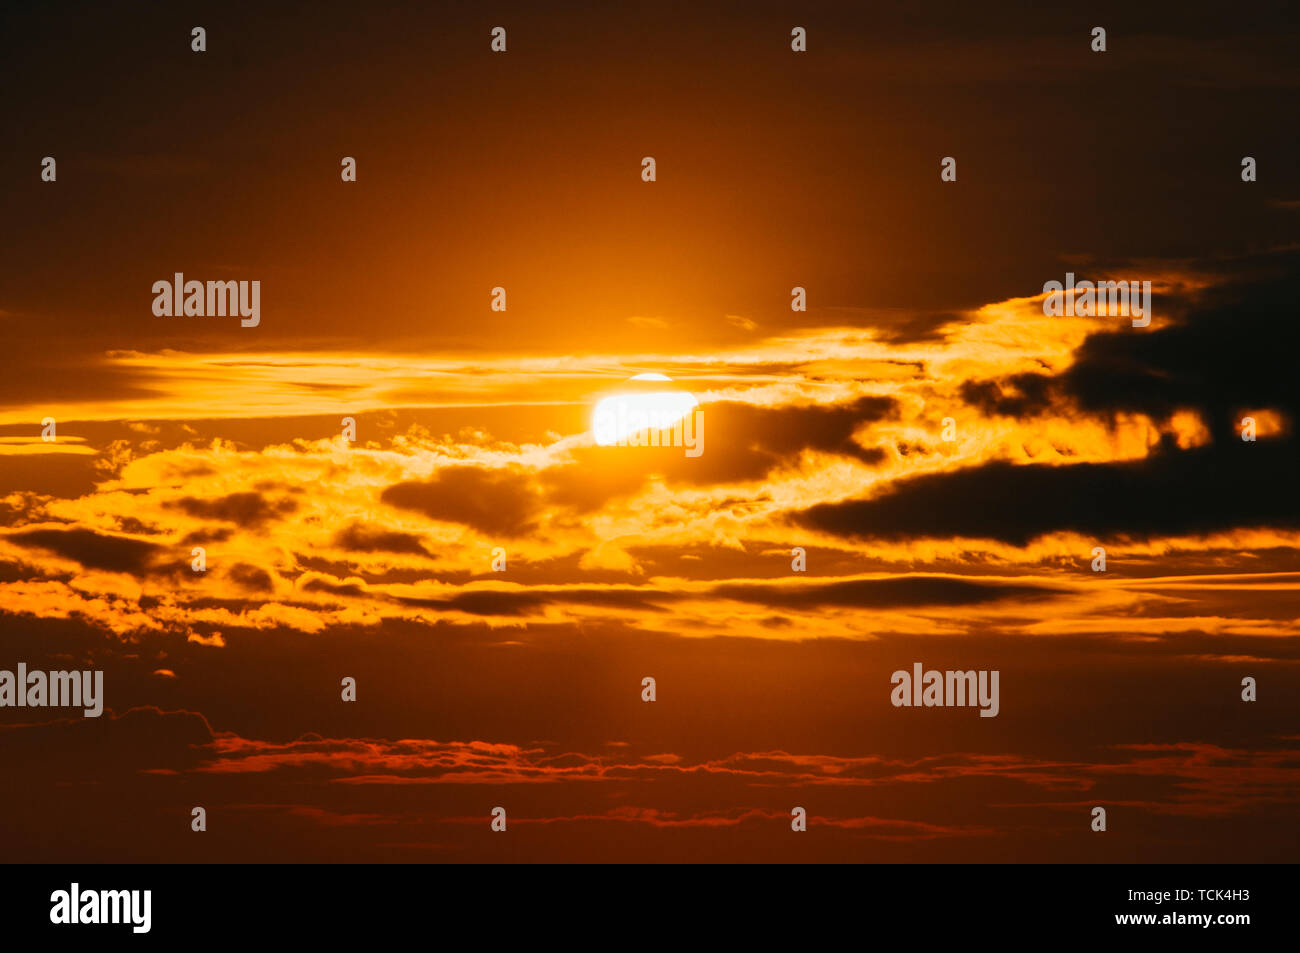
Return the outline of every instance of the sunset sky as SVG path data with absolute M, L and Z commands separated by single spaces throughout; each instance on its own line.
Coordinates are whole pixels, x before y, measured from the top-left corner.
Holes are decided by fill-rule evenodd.
M 7 859 L 21 861 L 1285 861 L 1300 836 L 1300 515 L 1297 450 L 1300 163 L 1294 124 L 1300 65 L 1287 6 L 1089 4 L 1066 11 L 956 3 L 784 4 L 715 4 L 304 5 L 287 14 L 241 5 L 103 3 L 0 14 L 9 83 L 0 164 L 0 669 L 102 669 L 106 712 L 0 708 L 0 825 Z M 640 374 L 661 374 L 700 401 L 704 451 L 595 445 L 593 408 Z M 925 667 L 1001 671 L 1001 709 L 892 707 L 890 674 Z M 1155 316 L 1144 329 L 1112 309 L 1091 317 L 1045 317 L 1043 283 L 1079 278 L 1151 281 Z M 185 279 L 261 282 L 261 319 L 154 315 L 152 284 Z M 506 54 L 488 49 L 495 25 L 509 31 Z M 808 52 L 790 51 L 792 27 L 807 28 Z M 496 805 L 509 812 L 506 834 L 488 828 Z M 1107 28 L 1107 52 L 1090 50 L 1092 27 Z M 1109 812 L 1105 834 L 1088 828 L 1096 805 Z M 791 832 L 792 807 L 807 809 L 808 831 Z M 342 157 L 356 158 L 357 182 L 340 181 Z M 957 181 L 940 181 L 942 157 L 956 157 Z

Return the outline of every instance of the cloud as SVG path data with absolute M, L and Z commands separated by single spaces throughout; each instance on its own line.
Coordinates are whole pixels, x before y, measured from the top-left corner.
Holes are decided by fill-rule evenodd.
M 800 585 L 778 584 L 727 584 L 712 588 L 712 594 L 721 598 L 743 600 L 776 607 L 811 609 L 827 606 L 868 608 L 928 605 L 975 605 L 1006 599 L 1024 600 L 1049 597 L 1060 591 L 1047 586 L 971 580 L 951 577 L 925 576 L 903 576 L 894 578 L 858 579 Z
M 361 524 L 352 524 L 339 531 L 334 538 L 335 545 L 351 552 L 371 553 L 376 552 L 404 553 L 425 556 L 429 555 L 420 538 L 414 534 L 389 530 Z
M 1172 290 L 1155 304 L 1170 321 L 1164 327 L 1145 329 L 1126 328 L 1090 334 L 1074 352 L 1072 364 L 1058 376 L 1027 371 L 994 380 L 968 381 L 961 386 L 963 399 L 986 412 L 1012 416 L 1032 416 L 1067 405 L 1085 414 L 1141 413 L 1161 421 L 1188 407 L 1199 411 L 1217 440 L 1232 440 L 1239 434 L 1242 411 L 1276 407 L 1293 419 L 1300 406 L 1300 379 L 1295 373 L 1293 356 L 1300 347 L 1300 325 L 1278 317 L 1294 310 L 1294 294 L 1300 282 L 1300 251 L 1280 251 L 1250 261 L 1219 264 L 1232 272 L 1209 286 L 1180 293 Z
M 136 574 L 173 570 L 175 565 L 160 567 L 156 563 L 168 550 L 157 544 L 132 538 L 109 535 L 82 528 L 66 529 L 33 529 L 8 534 L 4 539 L 23 547 L 43 549 L 72 560 L 88 568 Z
M 519 536 L 531 531 L 534 526 L 540 499 L 525 473 L 513 470 L 498 470 L 466 466 L 449 466 L 438 471 L 432 479 L 425 481 L 405 481 L 389 487 L 381 495 L 381 501 L 393 506 L 417 511 L 435 520 L 465 524 L 488 535 Z
M 152 706 L 141 706 L 118 713 L 107 711 L 99 718 L 73 718 L 15 724 L 0 724 L 0 752 L 11 775 L 31 783 L 52 777 L 87 780 L 160 769 L 176 771 L 197 768 L 210 754 L 214 735 L 205 717 L 195 711 L 165 710 Z
M 1128 463 L 1059 465 L 997 463 L 899 481 L 887 491 L 868 499 L 815 505 L 793 516 L 797 524 L 839 536 L 898 540 L 915 537 L 951 537 L 986 538 L 1023 546 L 1048 532 L 1067 531 L 1098 539 L 1141 539 L 1178 534 L 1200 534 L 1247 527 L 1300 528 L 1300 510 L 1294 505 L 1294 478 L 1300 459 L 1293 443 L 1238 443 L 1183 451 L 1166 446 L 1147 459 Z
M 247 528 L 255 528 L 294 512 L 299 504 L 294 500 L 286 497 L 272 503 L 261 492 L 248 491 L 233 493 L 211 500 L 185 496 L 171 504 L 179 508 L 189 515 L 201 519 L 211 519 L 234 523 Z
M 265 569 L 247 564 L 240 563 L 233 566 L 228 570 L 227 575 L 241 586 L 247 589 L 257 592 L 271 592 L 274 588 L 274 583 L 272 577 Z

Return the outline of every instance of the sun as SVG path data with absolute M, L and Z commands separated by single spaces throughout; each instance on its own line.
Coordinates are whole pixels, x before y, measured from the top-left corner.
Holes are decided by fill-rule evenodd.
M 603 398 L 597 403 L 593 412 L 593 432 L 597 445 L 610 446 L 620 444 L 636 433 L 646 430 L 671 428 L 698 407 L 698 400 L 686 390 L 666 388 L 660 385 L 673 383 L 669 377 L 656 373 L 642 373 L 631 378 L 621 386 L 619 391 Z

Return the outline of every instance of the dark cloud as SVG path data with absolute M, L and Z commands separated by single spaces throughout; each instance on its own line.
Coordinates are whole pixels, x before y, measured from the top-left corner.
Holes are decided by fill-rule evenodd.
M 998 380 L 967 381 L 962 384 L 960 391 L 963 401 L 977 407 L 986 414 L 1016 417 L 1031 416 L 1045 411 L 1051 404 L 1053 379 L 1046 375 L 1031 373 L 1022 373 Z
M 413 583 L 427 580 L 429 571 L 425 568 L 413 568 L 387 567 L 380 571 L 369 571 L 363 566 L 354 565 L 351 561 L 333 560 L 299 552 L 296 557 L 298 565 L 303 569 L 341 578 L 352 576 L 358 577 L 369 583 Z M 465 571 L 458 573 L 447 572 L 440 575 L 444 582 L 462 582 L 472 577 L 472 573 Z
M 1179 452 L 1168 437 L 1147 459 L 1125 463 L 1020 466 L 1004 463 L 901 481 L 891 491 L 873 499 L 815 506 L 798 516 L 799 523 L 846 536 L 896 538 L 912 535 L 993 538 L 1022 545 L 1040 534 L 1065 529 L 1104 538 L 1193 534 L 1244 527 L 1300 527 L 1294 489 L 1300 471 L 1295 432 L 1247 444 L 1240 439 L 1240 417 L 1248 412 L 1272 408 L 1293 422 L 1300 407 L 1300 378 L 1295 369 L 1300 330 L 1291 316 L 1300 272 L 1300 254 L 1289 252 L 1234 266 L 1239 274 L 1188 303 L 1173 299 L 1165 304 L 1177 317 L 1173 325 L 1154 331 L 1130 328 L 1090 335 L 1076 351 L 1074 364 L 1058 378 L 1032 373 L 964 384 L 963 397 L 986 412 L 1028 418 L 1050 409 L 1071 408 L 1093 414 L 1142 413 L 1162 422 L 1181 409 L 1198 410 L 1211 434 L 1209 446 Z
M 212 500 L 205 500 L 192 497 L 184 497 L 174 503 L 164 504 L 178 507 L 189 515 L 199 518 L 231 522 L 247 528 L 257 527 L 296 510 L 297 502 L 287 498 L 272 502 L 259 492 L 248 491 L 235 493 Z
M 865 424 L 888 418 L 897 408 L 893 398 L 869 396 L 844 404 L 767 407 L 735 402 L 715 402 L 704 406 L 704 452 L 699 458 L 686 458 L 680 450 L 665 459 L 667 477 L 697 484 L 760 479 L 775 468 L 796 462 L 800 453 L 809 450 L 841 455 L 869 464 L 879 463 L 885 455 L 881 449 L 864 447 L 853 440 L 853 432 Z
M 678 598 L 674 594 L 643 589 L 563 589 L 541 590 L 535 589 L 530 591 L 498 590 L 465 591 L 443 599 L 405 598 L 397 600 L 405 605 L 430 608 L 453 609 L 477 615 L 520 615 L 552 605 L 574 604 L 600 606 L 615 609 L 631 609 L 661 611 L 655 602 Z
M 1008 599 L 1046 598 L 1059 591 L 1044 586 L 992 583 L 938 576 L 909 576 L 891 578 L 845 580 L 823 584 L 797 586 L 737 584 L 722 585 L 711 591 L 716 596 L 772 606 L 801 609 L 829 606 L 873 608 L 928 605 L 973 605 Z
M 223 542 L 231 538 L 235 531 L 227 526 L 222 528 L 197 530 L 186 535 L 181 541 L 182 546 L 204 544 L 215 542 Z
M 352 524 L 337 533 L 334 540 L 335 545 L 353 552 L 383 552 L 412 554 L 425 556 L 429 555 L 419 537 L 413 534 L 372 527 L 361 524 Z
M 274 588 L 272 578 L 266 570 L 249 564 L 239 563 L 230 568 L 227 575 L 240 585 L 248 589 L 260 592 L 270 592 Z
M 964 400 L 988 413 L 1020 417 L 1033 416 L 1055 407 L 1072 406 L 1087 412 L 1111 415 L 1121 412 L 1144 413 L 1161 422 L 1182 408 L 1198 409 L 1216 440 L 1232 439 L 1238 432 L 1243 411 L 1276 408 L 1293 418 L 1300 407 L 1300 376 L 1296 372 L 1296 355 L 1300 345 L 1300 324 L 1293 319 L 1295 291 L 1300 284 L 1300 253 L 1288 252 L 1263 256 L 1256 261 L 1219 266 L 1247 274 L 1228 275 L 1222 284 L 1203 292 L 1195 300 L 1155 296 L 1154 308 L 1177 316 L 1173 325 L 1156 330 L 1128 328 L 1090 335 L 1076 351 L 1072 365 L 1059 377 L 1026 372 L 997 380 L 967 381 L 961 389 Z
M 197 765 L 214 738 L 205 716 L 191 711 L 165 711 L 153 706 L 132 708 L 118 715 L 106 710 L 99 718 L 78 717 L 34 723 L 0 725 L 0 753 L 11 777 L 62 776 L 79 778 L 113 776 L 149 769 L 180 770 Z
M 355 583 L 334 583 L 322 578 L 313 578 L 301 584 L 301 590 L 308 592 L 314 592 L 359 597 L 366 594 L 364 587 Z
M 1250 443 L 1238 442 L 1181 452 L 1167 443 L 1145 460 L 1117 464 L 1019 465 L 1001 462 L 897 482 L 892 491 L 870 499 L 817 505 L 796 515 L 797 523 L 834 534 L 859 538 L 966 537 L 995 539 L 1023 546 L 1036 537 L 1054 531 L 1070 530 L 1101 539 L 1193 534 L 1243 527 L 1300 527 L 1300 507 L 1295 504 L 1295 489 L 1300 462 L 1294 442 L 1263 441 Z
M 123 532 L 135 535 L 161 535 L 164 531 L 156 525 L 148 524 L 134 517 L 128 516 L 116 516 L 115 518 L 119 529 Z
M 465 524 L 488 535 L 518 536 L 530 531 L 534 527 L 535 514 L 541 502 L 526 473 L 518 470 L 491 469 L 468 466 L 454 466 L 440 469 L 431 480 L 402 482 L 383 490 L 381 501 L 397 507 L 417 511 L 435 520 Z
M 996 583 L 937 576 L 916 576 L 873 579 L 855 579 L 792 587 L 782 581 L 765 584 L 723 584 L 708 590 L 707 596 L 790 609 L 812 609 L 828 606 L 879 608 L 930 605 L 974 605 L 1006 599 L 1048 598 L 1060 590 L 1043 586 Z M 643 587 L 599 589 L 532 588 L 526 591 L 508 590 L 465 591 L 445 598 L 402 598 L 401 604 L 425 607 L 455 609 L 479 615 L 520 615 L 552 605 L 591 605 L 619 609 L 662 611 L 662 604 L 701 597 L 698 593 L 670 591 Z M 322 591 L 338 591 L 339 587 L 321 584 Z
M 1061 381 L 1063 393 L 1088 412 L 1141 411 L 1161 420 L 1184 406 L 1200 409 L 1215 439 L 1232 439 L 1238 431 L 1242 410 L 1278 407 L 1293 418 L 1300 405 L 1300 382 L 1296 356 L 1300 351 L 1300 325 L 1295 318 L 1295 298 L 1300 282 L 1300 255 L 1291 254 L 1278 261 L 1284 273 L 1268 279 L 1240 279 L 1214 289 L 1177 324 L 1149 334 L 1133 328 L 1088 337 Z
M 81 528 L 75 529 L 51 529 L 31 530 L 10 534 L 6 539 L 21 546 L 43 549 L 76 561 L 87 568 L 138 574 L 159 570 L 155 563 L 167 550 L 156 544 L 131 538 L 107 535 Z
M 895 313 L 887 315 L 873 314 L 871 324 L 877 331 L 881 339 L 895 344 L 918 343 L 941 340 L 943 336 L 942 331 L 947 325 L 963 320 L 960 315 L 951 311 L 941 310 L 935 311 L 904 309 L 899 309 Z

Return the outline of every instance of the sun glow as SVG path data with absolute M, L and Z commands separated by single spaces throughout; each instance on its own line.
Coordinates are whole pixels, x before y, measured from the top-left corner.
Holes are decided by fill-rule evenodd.
M 675 426 L 699 405 L 693 394 L 680 390 L 627 388 L 599 400 L 593 412 L 593 433 L 597 444 L 603 446 L 616 445 L 637 433 L 648 430 L 666 430 Z M 634 382 L 661 384 L 666 382 L 671 384 L 671 379 L 661 374 L 645 373 L 631 378 L 627 384 Z

